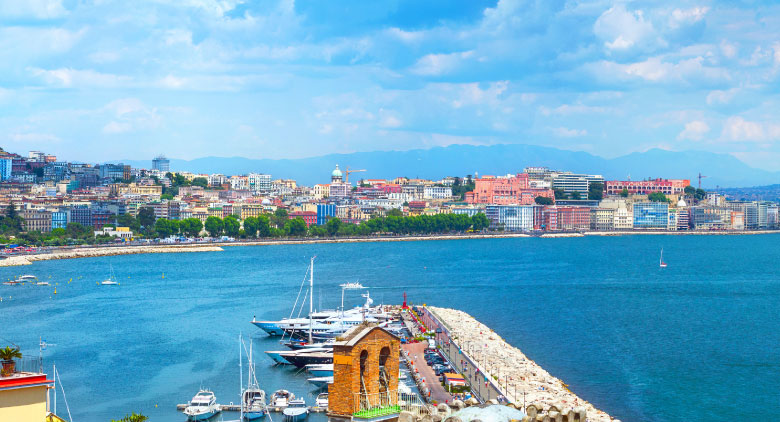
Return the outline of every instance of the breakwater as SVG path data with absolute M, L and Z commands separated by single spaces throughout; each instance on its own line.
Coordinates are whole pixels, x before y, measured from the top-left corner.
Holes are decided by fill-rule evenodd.
M 564 382 L 550 374 L 515 347 L 510 345 L 488 327 L 464 312 L 452 309 L 435 307 L 421 307 L 419 312 L 421 321 L 435 333 L 435 338 L 441 350 L 447 354 L 449 359 L 466 378 L 482 402 L 495 402 L 508 401 L 525 410 L 531 418 L 537 415 L 581 415 L 586 414 L 589 421 L 605 422 L 614 420 L 610 416 L 570 391 Z
M 5 267 L 26 265 L 30 265 L 36 261 L 64 259 L 83 258 L 106 256 L 151 253 L 173 253 L 196 252 L 210 252 L 223 250 L 220 246 L 212 245 L 161 245 L 157 246 L 133 246 L 111 247 L 92 247 L 72 249 L 54 250 L 50 252 L 24 255 L 11 256 L 6 259 L 0 261 L 0 267 Z

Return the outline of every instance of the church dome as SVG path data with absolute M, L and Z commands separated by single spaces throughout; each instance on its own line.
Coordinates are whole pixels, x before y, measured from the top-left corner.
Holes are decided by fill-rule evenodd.
M 336 167 L 333 171 L 332 173 L 332 177 L 342 177 L 342 173 L 337 164 Z

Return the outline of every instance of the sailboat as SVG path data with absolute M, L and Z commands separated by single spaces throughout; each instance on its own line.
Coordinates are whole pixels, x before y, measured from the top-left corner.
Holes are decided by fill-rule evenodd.
M 660 260 L 659 263 L 660 268 L 666 268 L 667 266 L 667 265 L 663 260 L 663 248 L 661 248 Z
M 112 265 L 110 263 L 110 273 L 109 278 L 101 282 L 101 285 L 119 285 L 119 284 L 116 280 Z
M 256 421 L 262 419 L 267 415 L 266 394 L 259 386 L 256 376 L 252 354 L 252 344 L 250 338 L 250 347 L 248 359 L 248 367 L 247 388 L 242 390 L 242 399 L 241 410 L 243 421 Z

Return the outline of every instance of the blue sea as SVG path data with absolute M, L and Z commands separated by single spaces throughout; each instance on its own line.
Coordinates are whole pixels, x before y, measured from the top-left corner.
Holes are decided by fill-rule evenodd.
M 12 341 L 29 354 L 37 355 L 39 336 L 52 345 L 43 352 L 47 369 L 56 363 L 74 422 L 106 422 L 134 411 L 148 415 L 152 421 L 185 421 L 175 404 L 187 402 L 201 386 L 213 389 L 220 403 L 239 402 L 239 334 L 253 339 L 260 385 L 269 393 L 283 387 L 314 402 L 304 374 L 274 365 L 261 351 L 281 348 L 249 323 L 253 319 L 276 319 L 289 316 L 311 256 L 315 254 L 315 308 L 335 308 L 340 300 L 339 283 L 358 281 L 368 287 L 375 302 L 400 304 L 405 292 L 411 302 L 458 308 L 476 317 L 564 382 L 577 394 L 622 421 L 724 421 L 739 418 L 761 420 L 776 412 L 780 398 L 780 235 L 748 235 L 744 236 L 641 236 L 547 239 L 535 238 L 229 247 L 222 252 L 136 255 L 39 262 L 31 266 L 0 269 L 0 280 L 27 273 L 52 282 L 52 287 L 32 286 L 16 287 L 0 286 L 0 347 Z M 97 286 L 108 274 L 111 263 L 121 287 Z M 363 299 L 356 293 L 347 293 L 348 306 L 358 305 Z M 58 391 L 58 413 L 66 415 L 63 394 Z M 658 267 L 661 247 L 668 269 Z M 323 415 L 312 415 L 311 421 L 323 421 Z M 222 419 L 237 419 L 237 414 L 227 414 Z

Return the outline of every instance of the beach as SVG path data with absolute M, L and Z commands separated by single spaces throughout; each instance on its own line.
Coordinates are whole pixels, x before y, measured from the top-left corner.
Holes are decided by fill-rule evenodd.
M 135 254 L 156 253 L 210 252 L 223 250 L 220 246 L 214 245 L 144 245 L 142 246 L 106 247 L 88 247 L 73 249 L 54 250 L 49 252 L 33 254 L 11 256 L 8 258 L 0 261 L 0 267 L 4 267 L 30 265 L 36 261 L 64 259 L 83 258 L 106 256 Z

